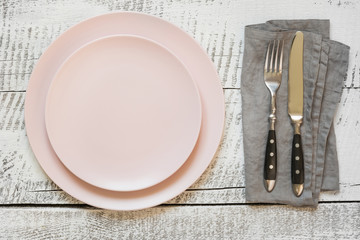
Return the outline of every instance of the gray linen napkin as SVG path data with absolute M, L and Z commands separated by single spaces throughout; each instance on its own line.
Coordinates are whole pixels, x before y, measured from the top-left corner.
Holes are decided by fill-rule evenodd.
M 273 20 L 263 24 L 245 26 L 245 42 L 241 80 L 242 112 L 245 164 L 246 200 L 253 202 L 282 203 L 297 206 L 317 206 L 320 190 L 339 190 L 339 176 L 335 134 L 333 126 L 333 119 L 337 105 L 340 100 L 343 81 L 346 75 L 348 65 L 349 47 L 341 43 L 329 40 L 330 21 L 326 20 Z M 301 130 L 305 164 L 305 175 L 304 192 L 299 198 L 292 193 L 291 178 L 291 151 L 293 130 L 287 109 L 287 96 L 288 64 L 289 54 L 293 37 L 298 29 L 304 32 L 304 118 Z M 263 180 L 263 171 L 266 142 L 269 125 L 268 117 L 270 112 L 270 94 L 264 83 L 263 72 L 266 48 L 269 40 L 280 39 L 285 40 L 282 82 L 277 94 L 277 119 L 276 124 L 278 164 L 277 179 L 275 188 L 270 194 L 265 190 Z

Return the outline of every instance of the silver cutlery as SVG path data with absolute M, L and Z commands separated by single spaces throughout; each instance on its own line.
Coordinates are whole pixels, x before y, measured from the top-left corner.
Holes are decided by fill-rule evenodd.
M 302 123 L 303 117 L 303 33 L 299 31 L 295 35 L 290 52 L 289 63 L 288 95 L 288 112 L 294 127 L 294 134 L 292 146 L 291 165 L 291 172 L 292 186 L 294 194 L 298 197 L 302 194 L 304 187 L 304 163 L 302 146 L 301 139 L 300 127 Z
M 276 181 L 277 165 L 277 159 L 276 136 L 275 130 L 276 114 L 276 94 L 279 87 L 281 83 L 282 77 L 282 66 L 283 58 L 284 40 L 274 40 L 269 43 L 267 49 L 264 70 L 264 80 L 265 84 L 269 90 L 271 95 L 271 114 L 269 115 L 270 125 L 268 135 L 265 155 L 264 172 L 264 182 L 266 190 L 270 192 L 274 189 Z

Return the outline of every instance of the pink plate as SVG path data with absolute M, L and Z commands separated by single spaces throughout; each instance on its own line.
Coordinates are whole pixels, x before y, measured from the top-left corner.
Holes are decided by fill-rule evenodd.
M 94 186 L 115 191 L 132 191 L 147 188 L 163 181 L 179 169 L 189 156 L 195 145 L 199 134 L 201 122 L 201 103 L 197 88 L 186 68 L 173 54 L 158 44 L 147 39 L 129 35 L 117 35 L 99 39 L 82 47 L 66 60 L 53 79 L 48 92 L 45 117 L 47 131 L 52 147 L 64 165 L 78 177 Z
M 89 19 L 76 25 L 68 30 L 52 43 L 37 62 L 30 79 L 25 100 L 25 123 L 30 144 L 37 159 L 48 176 L 61 188 L 74 197 L 86 203 L 97 207 L 118 210 L 133 210 L 146 208 L 160 204 L 171 199 L 187 189 L 200 177 L 212 160 L 216 152 L 222 137 L 224 122 L 224 101 L 222 87 L 215 68 L 213 64 L 201 47 L 193 38 L 177 27 L 159 18 L 144 14 L 129 12 L 121 12 L 103 15 Z M 195 147 L 188 159 L 173 175 L 156 185 L 142 190 L 125 192 L 111 191 L 99 188 L 87 183 L 76 176 L 64 166 L 55 153 L 49 141 L 45 125 L 45 107 L 47 93 L 51 82 L 59 68 L 68 57 L 84 45 L 99 38 L 118 34 L 130 34 L 144 37 L 157 42 L 168 49 L 181 60 L 198 86 L 202 104 L 202 122 L 199 137 Z

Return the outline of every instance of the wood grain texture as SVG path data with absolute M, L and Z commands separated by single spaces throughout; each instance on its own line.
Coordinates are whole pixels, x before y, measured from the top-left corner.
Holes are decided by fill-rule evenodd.
M 360 239 L 360 204 L 321 204 L 317 210 L 307 208 L 303 209 L 280 206 L 227 206 L 159 207 L 140 211 L 124 212 L 107 211 L 94 209 L 60 208 L 56 207 L 39 209 L 31 207 L 20 208 L 16 207 L 4 209 L 0 207 L 0 235 L 2 239 L 46 239 L 97 239 L 276 239 Z
M 44 174 L 37 162 L 30 148 L 24 127 L 23 110 L 24 92 L 2 92 L 0 96 L 0 147 L 0 203 L 4 204 L 25 203 L 42 204 L 46 203 L 63 204 L 80 203 L 62 191 Z M 242 145 L 241 106 L 240 89 L 224 89 L 226 108 L 226 117 L 224 137 L 217 155 L 207 170 L 189 190 L 168 203 L 176 203 L 197 204 L 210 203 L 245 203 L 244 189 L 245 185 L 244 176 L 244 161 Z M 360 139 L 360 127 L 359 122 L 360 116 L 357 107 L 360 103 L 360 89 L 345 89 L 343 93 L 335 121 L 340 165 L 340 193 L 321 194 L 321 201 L 360 201 L 360 177 L 358 173 L 360 169 L 357 158 L 360 154 L 358 143 Z
M 349 70 L 344 86 L 348 88 L 360 88 L 360 64 L 358 55 L 360 47 L 358 39 L 360 32 L 359 28 L 351 28 L 350 32 L 348 26 L 356 26 L 360 19 L 358 12 L 359 4 L 355 1 L 348 1 L 343 4 L 329 4 L 327 0 L 298 2 L 294 0 L 282 2 L 278 4 L 268 1 L 255 2 L 250 0 L 234 1 L 117 1 L 88 1 L 84 0 L 74 2 L 69 0 L 55 1 L 35 1 L 18 0 L 14 1 L 4 1 L 0 8 L 0 12 L 3 22 L 0 26 L 0 89 L 7 91 L 25 90 L 31 72 L 37 60 L 52 41 L 68 28 L 78 22 L 93 16 L 115 11 L 139 11 L 158 16 L 175 24 L 183 29 L 198 40 L 213 60 L 221 77 L 224 88 L 240 88 L 240 72 L 244 25 L 263 22 L 276 16 L 277 19 L 296 18 L 331 18 L 331 38 L 351 46 Z M 268 14 L 272 12 L 277 14 Z

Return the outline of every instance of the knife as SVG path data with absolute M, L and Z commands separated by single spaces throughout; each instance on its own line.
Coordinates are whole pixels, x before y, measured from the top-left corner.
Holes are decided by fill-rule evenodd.
M 291 163 L 291 172 L 292 188 L 294 193 L 298 198 L 303 193 L 304 185 L 304 163 L 302 146 L 301 139 L 300 127 L 302 123 L 303 117 L 303 32 L 298 31 L 294 37 L 290 53 L 289 62 L 288 96 L 288 112 L 294 127 L 294 134 L 292 146 Z

